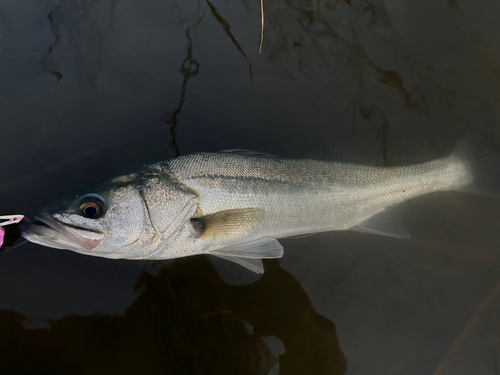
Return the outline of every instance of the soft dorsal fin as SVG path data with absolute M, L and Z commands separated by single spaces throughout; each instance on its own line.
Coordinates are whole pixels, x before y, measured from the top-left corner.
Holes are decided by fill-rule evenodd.
M 400 216 L 396 210 L 392 209 L 382 211 L 378 213 L 366 220 L 351 229 L 367 233 L 382 235 L 398 238 L 410 238 L 410 236 L 403 224 Z
M 244 234 L 248 233 L 249 229 L 259 222 L 262 218 L 264 214 L 264 210 L 255 208 L 243 208 L 239 209 L 231 209 L 218 212 L 190 220 L 199 238 L 205 240 L 217 240 L 243 236 Z
M 252 241 L 233 245 L 213 251 L 210 254 L 218 256 L 243 266 L 257 273 L 262 273 L 263 271 L 261 260 L 262 258 L 269 259 L 282 257 L 283 253 L 283 247 L 276 239 L 268 238 L 262 238 Z
M 330 145 L 326 145 L 321 148 L 316 147 L 311 151 L 306 152 L 306 158 L 309 159 L 325 161 L 334 161 L 340 163 L 344 163 L 346 164 L 360 162 L 353 155 L 341 149 L 337 149 Z
M 283 156 L 258 151 L 242 149 L 228 149 L 226 150 L 222 150 L 218 152 L 223 153 L 224 153 L 240 155 L 247 156 L 259 157 L 272 158 L 283 158 Z
M 291 236 L 286 237 L 286 239 L 299 239 L 312 236 L 316 234 L 316 232 L 311 233 L 299 235 Z

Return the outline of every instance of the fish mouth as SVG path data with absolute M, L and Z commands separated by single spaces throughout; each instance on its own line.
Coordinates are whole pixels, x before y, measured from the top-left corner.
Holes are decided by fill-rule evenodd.
M 47 215 L 36 215 L 34 221 L 27 220 L 22 223 L 19 228 L 21 235 L 28 241 L 53 248 L 64 249 L 79 251 L 91 250 L 98 246 L 104 238 L 104 234 L 101 232 L 87 229 L 75 226 L 62 222 Z

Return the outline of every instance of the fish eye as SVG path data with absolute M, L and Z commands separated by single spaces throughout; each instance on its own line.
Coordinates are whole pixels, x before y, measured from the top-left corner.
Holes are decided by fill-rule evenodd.
M 89 194 L 81 198 L 79 208 L 81 212 L 84 216 L 88 218 L 95 219 L 99 218 L 103 216 L 105 212 L 105 206 L 103 200 L 98 196 L 93 194 Z

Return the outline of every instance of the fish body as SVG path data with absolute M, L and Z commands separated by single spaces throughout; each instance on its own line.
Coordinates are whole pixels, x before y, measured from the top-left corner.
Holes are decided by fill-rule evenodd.
M 452 157 L 448 157 L 420 165 L 387 168 L 304 159 L 300 160 L 258 157 L 220 153 L 216 154 L 196 154 L 180 158 L 157 166 L 194 192 L 198 197 L 198 215 L 203 216 L 234 209 L 260 209 L 263 217 L 248 227 L 241 238 L 224 238 L 224 230 L 220 234 L 221 238 L 208 246 L 207 251 L 227 246 L 229 241 L 247 242 L 261 237 L 281 238 L 312 233 L 352 228 L 388 207 L 413 197 L 436 191 L 459 189 L 471 181 L 471 177 L 464 164 Z
M 261 258 L 281 257 L 283 249 L 276 239 L 326 231 L 353 229 L 399 237 L 406 237 L 405 229 L 388 214 L 390 208 L 405 200 L 436 191 L 455 190 L 472 190 L 478 180 L 490 180 L 490 170 L 482 167 L 498 156 L 477 145 L 471 146 L 469 142 L 446 157 L 416 165 L 397 167 L 380 167 L 306 159 L 289 159 L 259 155 L 231 153 L 199 153 L 145 166 L 137 172 L 117 177 L 86 194 L 43 211 L 39 218 L 44 224 L 26 223 L 22 229 L 24 237 L 33 242 L 48 246 L 69 249 L 86 254 L 112 258 L 143 259 L 166 259 L 201 254 L 212 254 L 231 260 L 257 272 L 262 272 Z M 496 185 L 487 187 L 486 194 L 496 189 Z M 495 164 L 495 183 L 498 175 Z

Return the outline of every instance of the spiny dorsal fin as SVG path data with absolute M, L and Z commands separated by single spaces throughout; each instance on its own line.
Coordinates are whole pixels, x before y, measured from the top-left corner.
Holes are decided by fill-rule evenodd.
M 199 238 L 205 240 L 216 240 L 225 239 L 242 236 L 247 233 L 250 229 L 262 219 L 264 215 L 264 210 L 256 208 L 242 208 L 240 209 L 234 209 L 226 210 L 200 217 L 191 219 L 191 222 Z

